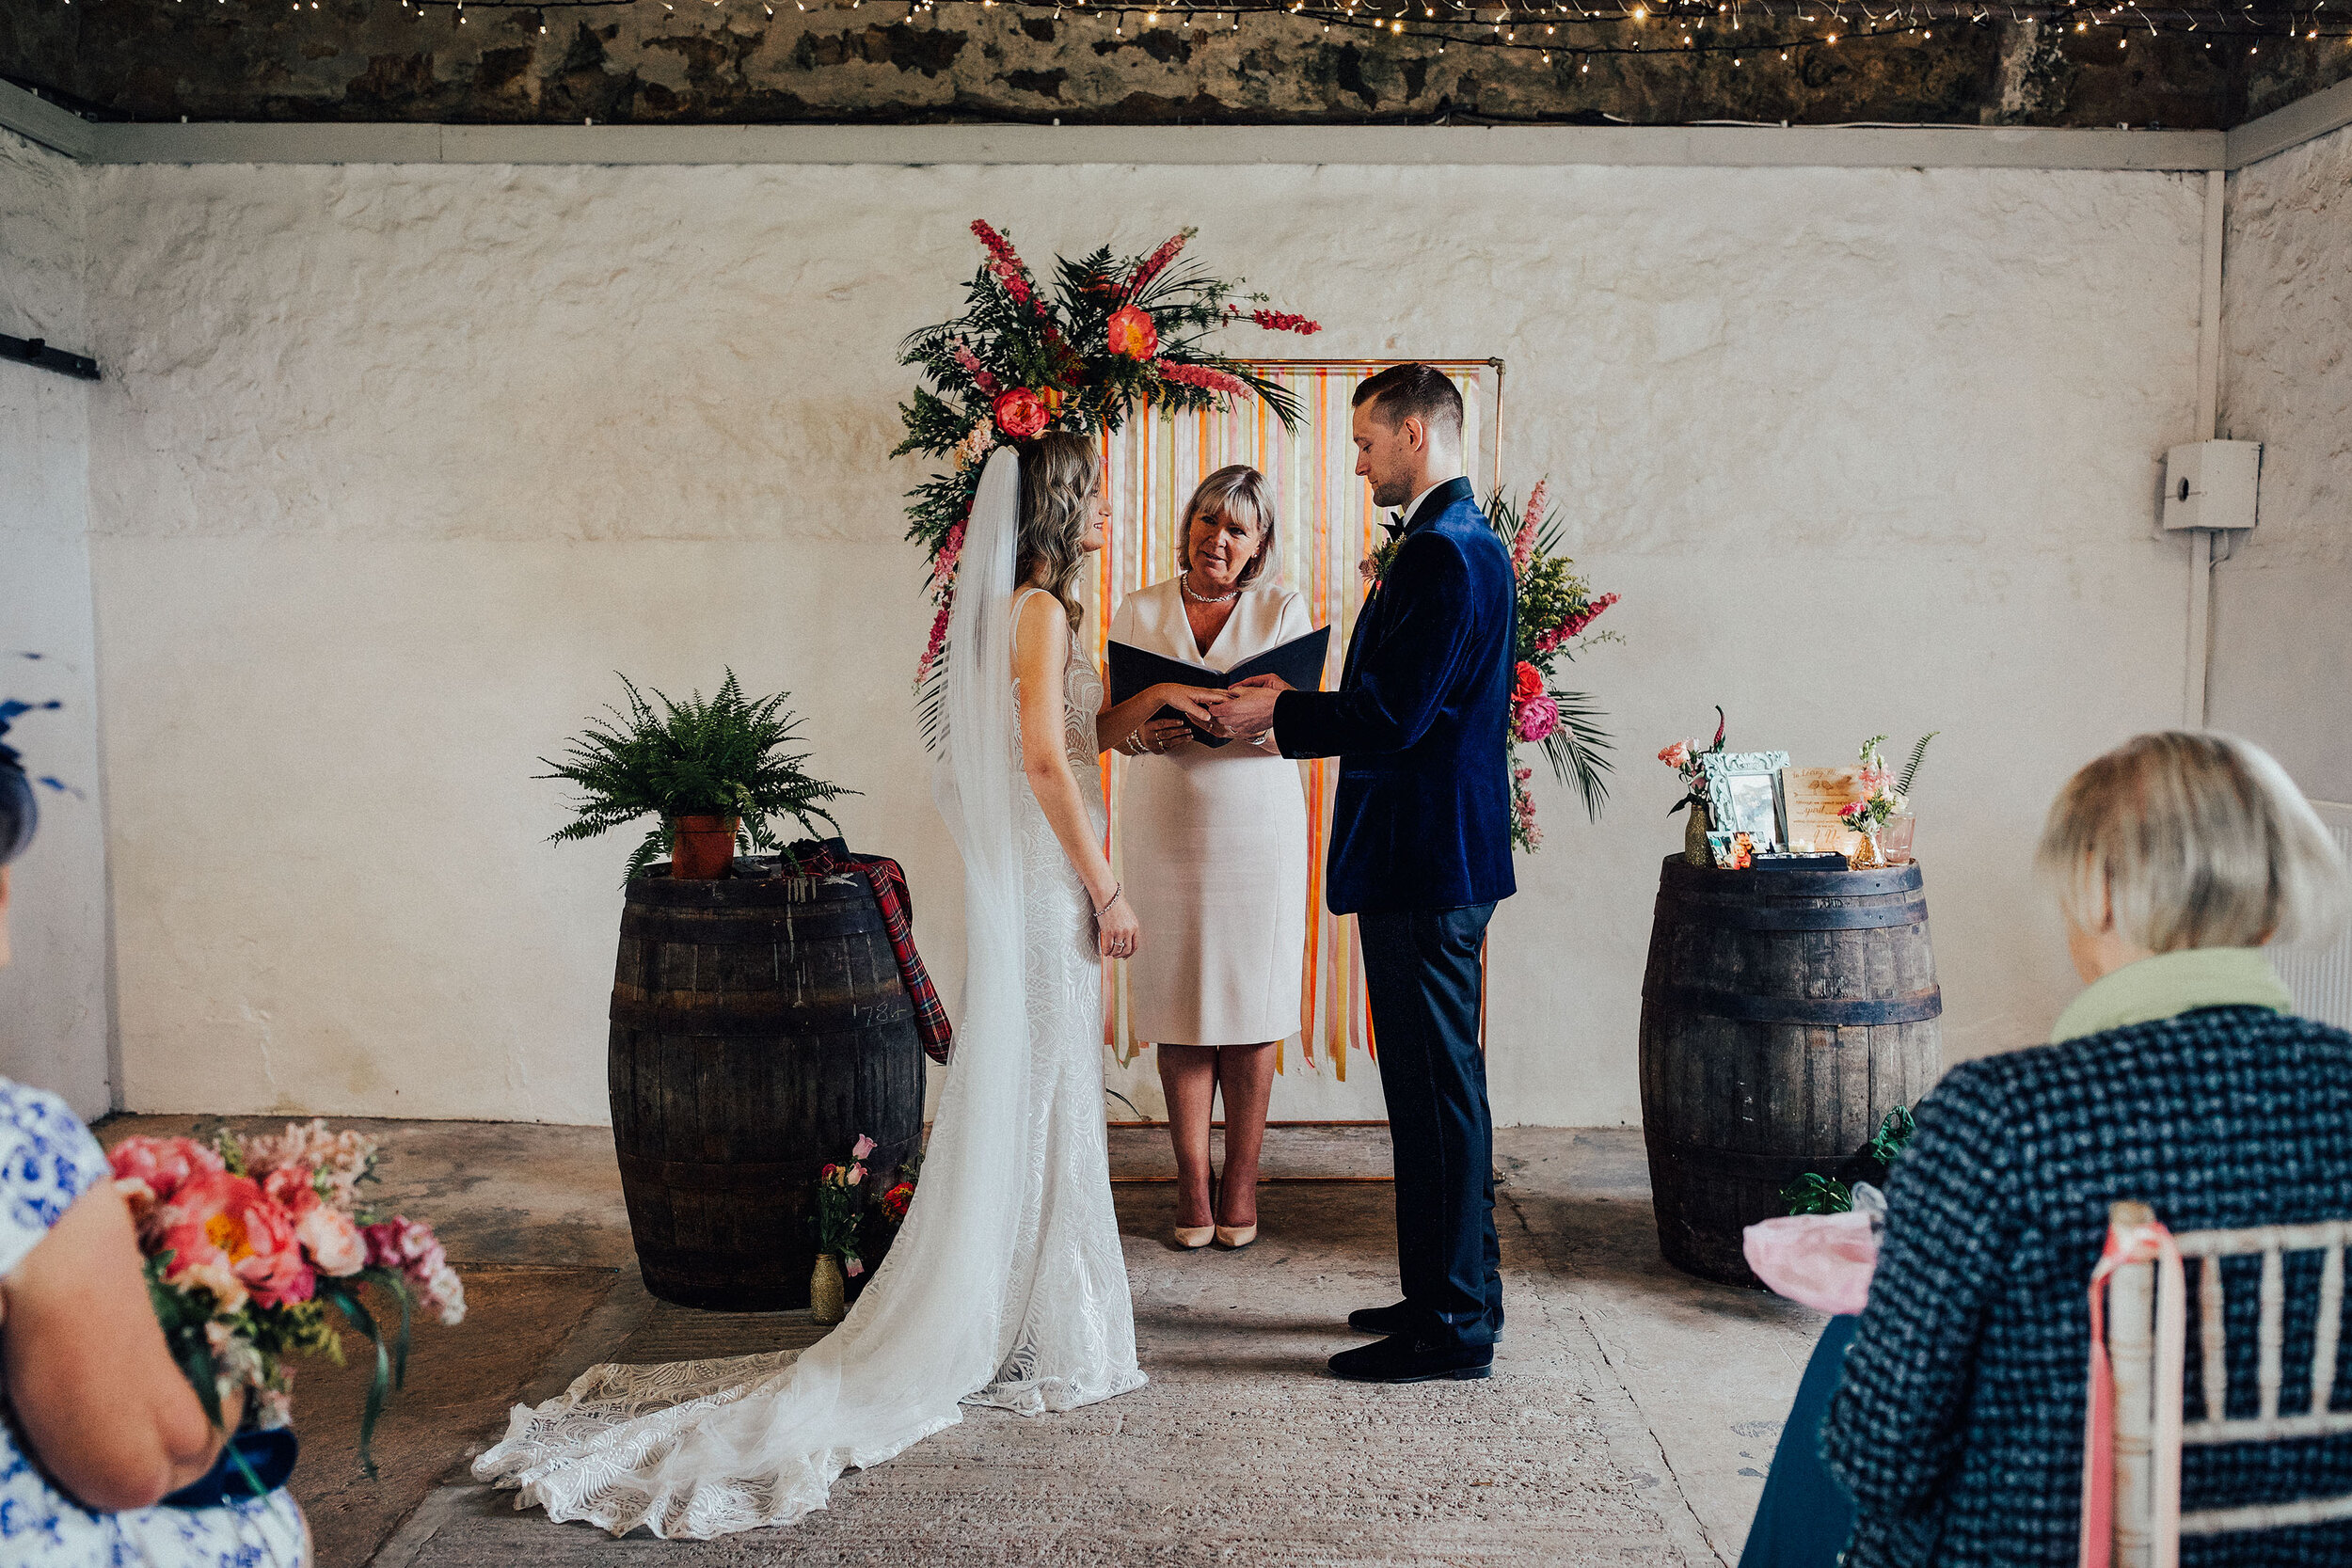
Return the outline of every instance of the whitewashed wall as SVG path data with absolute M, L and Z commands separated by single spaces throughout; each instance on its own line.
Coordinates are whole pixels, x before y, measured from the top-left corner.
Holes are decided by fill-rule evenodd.
M 2209 717 L 2216 727 L 2240 732 L 2272 750 L 2310 795 L 2352 803 L 2352 129 L 2343 129 L 2251 166 L 2230 178 L 2221 421 L 2228 436 L 2265 442 L 2258 526 L 2216 571 Z
M 563 814 L 534 763 L 616 690 L 612 670 L 675 689 L 712 686 L 730 661 L 752 688 L 793 690 L 821 772 L 867 792 L 841 813 L 852 842 L 906 862 L 924 949 L 956 994 L 961 874 L 930 806 L 905 686 L 927 621 L 898 508 L 919 467 L 892 461 L 900 335 L 954 309 L 975 260 L 969 219 L 1001 223 L 1035 261 L 1104 239 L 1132 251 L 1199 223 L 1198 254 L 1327 324 L 1314 353 L 1503 356 L 1508 473 L 1520 489 L 1548 471 L 1624 642 L 1587 667 L 1625 741 L 1614 802 L 1596 829 L 1546 782 L 1549 842 L 1497 920 L 1491 1032 L 1497 1109 L 1504 1122 L 1590 1124 L 1635 1119 L 1638 988 L 1659 859 L 1680 843 L 1671 780 L 1648 754 L 1728 706 L 1734 743 L 1835 763 L 1871 732 L 1944 731 L 1922 776 L 1920 832 L 1955 1056 L 2037 1039 L 2073 987 L 2054 922 L 2027 877 L 2029 839 L 2055 785 L 2089 754 L 2176 715 L 2185 623 L 2178 551 L 2148 536 L 2159 454 L 2192 420 L 2201 186 L 2169 175 L 2101 172 L 1605 168 L 116 166 L 92 171 L 93 330 L 119 377 L 92 394 L 92 505 L 129 1106 L 601 1120 L 606 1001 L 625 846 L 546 847 Z
M 42 826 L 33 847 L 12 868 L 14 964 L 0 971 L 0 1074 L 60 1093 L 86 1117 L 110 1107 L 105 844 L 101 817 L 92 602 L 86 507 L 88 446 L 87 384 L 18 363 L 0 362 L 0 699 L 63 702 L 65 708 L 22 718 L 9 737 L 36 773 L 59 777 L 79 792 L 72 796 L 40 790 Z M 71 162 L 0 131 L 0 331 L 86 353 L 89 324 L 83 291 L 84 173 Z

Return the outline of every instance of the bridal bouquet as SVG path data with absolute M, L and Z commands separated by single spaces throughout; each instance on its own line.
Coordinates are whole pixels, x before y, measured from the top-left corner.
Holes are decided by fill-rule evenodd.
M 891 455 L 918 452 L 953 463 L 910 493 L 908 538 L 923 546 L 930 562 L 928 591 L 938 611 L 916 673 L 927 736 L 932 732 L 956 565 L 985 457 L 999 443 L 1030 441 L 1051 431 L 1086 435 L 1116 432 L 1139 402 L 1171 411 L 1214 407 L 1235 396 L 1256 396 L 1289 428 L 1297 421 L 1290 394 L 1240 361 L 1208 351 L 1207 337 L 1224 326 L 1247 321 L 1265 330 L 1313 334 L 1319 324 L 1281 311 L 1178 259 L 1195 230 L 1182 230 L 1146 256 L 1120 258 L 1104 245 L 1076 261 L 1057 257 L 1050 283 L 1038 279 L 1006 236 L 983 220 L 970 226 L 985 253 L 961 317 L 914 333 L 902 344 L 901 363 L 916 365 L 927 382 L 900 410 L 907 435 Z
M 377 1364 L 362 1418 L 360 1453 L 367 1475 L 375 1474 L 369 1445 L 383 1406 L 405 1375 L 411 1313 L 419 1302 L 451 1326 L 466 1313 L 463 1286 L 429 1227 L 403 1216 L 382 1214 L 364 1204 L 358 1189 L 374 1178 L 378 1145 L 357 1132 L 334 1132 L 320 1118 L 271 1137 L 223 1133 L 212 1144 L 190 1138 L 128 1137 L 109 1154 L 117 1187 L 128 1198 L 137 1228 L 152 1303 L 173 1355 L 217 1423 L 223 1397 L 241 1387 L 248 1394 L 248 1421 L 265 1430 L 290 1423 L 293 1354 L 324 1354 L 341 1365 L 342 1351 L 328 1307 L 374 1343 Z M 399 1309 L 399 1328 L 389 1338 L 360 1297 L 368 1284 L 384 1290 Z
M 1543 838 L 1529 786 L 1534 768 L 1518 761 L 1519 744 L 1541 745 L 1558 781 L 1576 784 L 1590 817 L 1597 820 L 1605 799 L 1611 738 L 1598 725 L 1601 715 L 1587 693 L 1564 689 L 1555 684 L 1578 652 L 1597 642 L 1618 640 L 1613 632 L 1589 633 L 1591 624 L 1620 598 L 1614 592 L 1595 596 L 1586 579 L 1573 571 L 1573 561 L 1558 551 L 1560 525 L 1544 515 L 1549 481 L 1537 482 L 1521 515 L 1499 489 L 1489 497 L 1486 514 L 1509 551 L 1517 583 L 1517 660 L 1508 727 L 1513 792 L 1512 835 L 1516 847 L 1533 852 Z

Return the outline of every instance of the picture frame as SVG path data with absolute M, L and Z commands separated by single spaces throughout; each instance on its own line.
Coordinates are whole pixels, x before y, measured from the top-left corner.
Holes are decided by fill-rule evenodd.
M 1789 764 L 1789 754 L 1784 751 L 1752 752 L 1713 752 L 1701 756 L 1712 829 L 1727 832 L 1748 832 L 1757 849 L 1778 849 L 1788 842 L 1782 772 Z

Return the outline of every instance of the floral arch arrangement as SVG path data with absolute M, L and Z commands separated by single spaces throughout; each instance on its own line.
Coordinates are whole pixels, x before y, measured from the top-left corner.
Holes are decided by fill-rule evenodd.
M 926 382 L 900 409 L 906 435 L 892 455 L 918 452 L 953 463 L 910 492 L 908 538 L 923 547 L 930 564 L 928 592 L 937 612 L 914 678 L 925 736 L 934 740 L 955 570 L 984 460 L 999 443 L 1032 440 L 1051 431 L 1085 435 L 1115 433 L 1140 403 L 1171 412 L 1215 407 L 1233 396 L 1256 396 L 1290 429 L 1298 413 L 1289 393 L 1242 362 L 1207 350 L 1205 340 L 1224 326 L 1247 321 L 1265 330 L 1312 334 L 1318 323 L 1271 309 L 1265 301 L 1178 259 L 1196 230 L 1184 229 L 1144 257 L 1118 258 L 1104 245 L 1077 261 L 1057 258 L 1052 289 L 1041 285 L 1005 236 L 983 220 L 970 226 L 986 252 L 961 316 L 911 334 L 902 346 L 901 363 L 919 366 Z

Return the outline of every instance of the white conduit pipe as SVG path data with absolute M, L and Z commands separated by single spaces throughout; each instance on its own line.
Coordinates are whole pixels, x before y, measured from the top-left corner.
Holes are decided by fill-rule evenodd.
M 2217 438 L 2218 399 L 2221 358 L 2221 304 L 2226 173 L 2218 168 L 2206 172 L 2205 214 L 2201 279 L 2201 317 L 2199 336 L 2197 439 Z M 2182 723 L 2186 730 L 2204 729 L 2207 718 L 2207 683 L 2211 651 L 2211 602 L 2215 533 L 2212 530 L 2188 530 L 2186 542 L 2188 580 L 2185 672 Z

